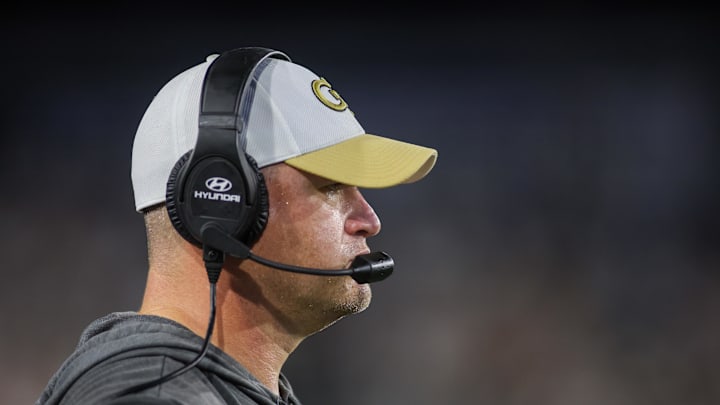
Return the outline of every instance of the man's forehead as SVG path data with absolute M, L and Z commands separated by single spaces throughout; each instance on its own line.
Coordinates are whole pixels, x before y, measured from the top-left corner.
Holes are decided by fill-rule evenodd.
M 267 166 L 261 169 L 266 180 L 268 180 L 273 177 L 277 180 L 281 180 L 298 181 L 304 178 L 305 179 L 317 187 L 321 187 L 338 183 L 337 181 L 302 170 L 293 167 L 282 162 Z

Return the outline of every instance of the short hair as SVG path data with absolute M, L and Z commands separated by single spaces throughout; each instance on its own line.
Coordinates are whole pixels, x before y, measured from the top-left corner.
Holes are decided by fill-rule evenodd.
M 152 206 L 143 211 L 144 221 L 146 230 L 148 257 L 150 264 L 156 259 L 168 254 L 171 246 L 179 235 L 172 224 L 168 214 L 164 203 L 160 203 Z

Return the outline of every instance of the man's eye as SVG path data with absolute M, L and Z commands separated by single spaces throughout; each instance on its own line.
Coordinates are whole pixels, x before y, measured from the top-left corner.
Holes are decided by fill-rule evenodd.
M 336 192 L 342 190 L 345 186 L 344 184 L 340 183 L 333 183 L 322 187 L 323 192 Z

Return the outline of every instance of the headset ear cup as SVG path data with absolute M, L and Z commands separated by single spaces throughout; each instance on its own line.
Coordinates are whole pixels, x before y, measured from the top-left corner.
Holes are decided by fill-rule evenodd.
M 180 157 L 172 169 L 168 179 L 166 191 L 166 206 L 169 217 L 174 227 L 181 236 L 188 241 L 200 247 L 201 243 L 192 236 L 183 223 L 182 218 L 178 211 L 177 198 L 181 195 L 177 182 L 180 175 L 181 171 L 189 159 L 193 151 L 191 150 Z
M 267 224 L 269 216 L 269 203 L 267 187 L 263 175 L 258 166 L 254 158 L 250 155 L 246 153 L 245 155 L 247 160 L 250 164 L 256 174 L 257 180 L 256 211 L 257 213 L 255 221 L 251 224 L 245 233 L 245 235 L 238 238 L 243 241 L 247 246 L 252 247 L 261 236 Z
M 267 189 L 263 175 L 254 159 L 248 154 L 245 155 L 252 168 L 257 179 L 257 184 L 255 209 L 256 215 L 251 224 L 247 225 L 247 228 L 243 235 L 235 236 L 251 248 L 261 236 L 267 224 L 269 216 L 269 202 Z M 201 242 L 194 238 L 185 225 L 178 209 L 178 199 L 182 192 L 179 186 L 178 181 L 181 175 L 182 171 L 192 154 L 192 150 L 179 158 L 172 169 L 168 179 L 166 191 L 166 206 L 169 217 L 174 227 L 181 236 L 188 241 L 198 246 L 202 246 Z

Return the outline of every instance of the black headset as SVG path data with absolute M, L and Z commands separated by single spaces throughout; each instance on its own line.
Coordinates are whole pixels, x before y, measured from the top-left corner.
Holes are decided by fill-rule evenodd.
M 196 366 L 208 351 L 216 315 L 216 284 L 228 249 L 218 245 L 233 243 L 232 250 L 238 249 L 233 242 L 237 239 L 242 256 L 250 255 L 249 248 L 262 234 L 268 219 L 268 197 L 265 182 L 254 158 L 246 153 L 246 135 L 249 104 L 255 89 L 255 72 L 266 58 L 274 58 L 290 61 L 289 57 L 282 52 L 260 47 L 245 47 L 224 52 L 212 61 L 206 72 L 202 87 L 197 138 L 195 147 L 179 158 L 168 177 L 166 192 L 166 205 L 169 216 L 177 232 L 190 242 L 202 248 L 211 289 L 211 308 L 207 331 L 202 348 L 193 361 L 178 369 L 157 379 L 130 387 L 115 395 L 120 396 L 141 391 L 172 379 Z
M 250 247 L 259 239 L 268 221 L 268 196 L 263 176 L 254 158 L 246 152 L 247 119 L 256 84 L 255 72 L 267 57 L 290 61 L 286 54 L 272 49 L 260 47 L 243 47 L 224 52 L 212 61 L 206 72 L 201 93 L 197 140 L 194 148 L 182 156 L 173 167 L 167 183 L 166 196 L 167 211 L 176 230 L 188 241 L 200 247 L 206 242 L 203 235 L 209 225 L 238 240 Z

